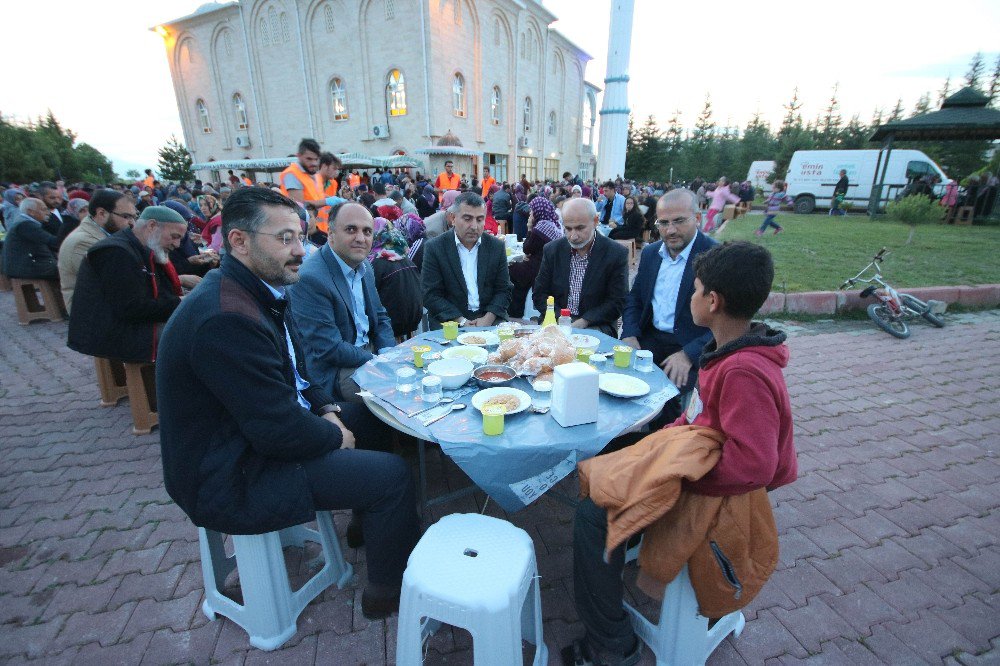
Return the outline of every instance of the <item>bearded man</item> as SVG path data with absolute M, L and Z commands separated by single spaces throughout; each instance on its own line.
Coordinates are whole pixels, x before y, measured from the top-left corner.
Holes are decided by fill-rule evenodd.
M 131 228 L 125 228 L 98 242 L 89 249 L 80 267 L 72 302 L 72 315 L 69 328 L 68 347 L 86 355 L 132 362 L 155 362 L 160 330 L 180 303 L 182 287 L 193 288 L 202 279 L 193 275 L 178 275 L 168 257 L 169 251 L 178 247 L 187 232 L 187 224 L 177 212 L 165 206 L 148 206 Z

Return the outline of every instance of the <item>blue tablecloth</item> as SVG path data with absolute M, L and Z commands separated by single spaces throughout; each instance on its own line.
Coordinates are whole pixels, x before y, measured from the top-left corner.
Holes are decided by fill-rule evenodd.
M 428 427 L 422 425 L 421 420 L 447 408 L 443 406 L 417 417 L 406 416 L 421 407 L 417 394 L 400 394 L 395 388 L 395 370 L 404 365 L 412 365 L 412 346 L 428 340 L 433 353 L 447 348 L 432 342 L 443 338 L 440 330 L 420 335 L 386 352 L 360 368 L 353 376 L 361 388 L 371 394 L 365 398 L 386 407 L 386 413 L 399 424 L 427 440 L 439 443 L 443 451 L 480 487 L 507 511 L 513 512 L 525 507 L 571 472 L 578 462 L 596 455 L 614 437 L 657 415 L 666 401 L 678 394 L 678 390 L 660 369 L 647 373 L 613 367 L 610 349 L 620 341 L 595 331 L 585 332 L 601 339 L 598 352 L 609 354 L 608 371 L 632 375 L 650 384 L 650 393 L 640 398 L 622 399 L 600 393 L 598 422 L 567 428 L 561 426 L 548 414 L 537 414 L 530 411 L 506 416 L 504 433 L 499 436 L 485 436 L 482 431 L 482 416 L 471 404 L 471 396 L 477 389 L 472 382 L 457 391 L 446 391 L 445 395 L 467 405 L 466 409 L 454 412 Z M 532 394 L 527 379 L 517 378 L 512 386 Z

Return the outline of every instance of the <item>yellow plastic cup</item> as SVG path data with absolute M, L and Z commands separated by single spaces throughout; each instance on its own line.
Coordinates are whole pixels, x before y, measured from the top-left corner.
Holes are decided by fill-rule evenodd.
M 492 436 L 501 435 L 504 431 L 504 415 L 506 411 L 503 406 L 496 405 L 484 407 L 482 411 L 483 415 L 483 431 L 485 435 Z
M 513 329 L 509 328 L 498 328 L 497 331 L 498 337 L 501 342 L 514 338 L 514 333 Z
M 628 368 L 631 363 L 631 358 L 633 350 L 631 346 L 624 345 L 613 346 L 613 361 L 615 366 L 621 368 Z
M 410 349 L 412 349 L 414 356 L 414 363 L 415 367 L 420 368 L 424 367 L 424 362 L 423 355 L 431 351 L 431 348 L 428 346 L 414 346 Z
M 458 323 L 455 321 L 442 322 L 443 335 L 445 340 L 455 340 L 458 336 Z
M 576 360 L 585 363 L 589 363 L 590 358 L 592 354 L 591 350 L 587 348 L 577 348 L 576 355 Z

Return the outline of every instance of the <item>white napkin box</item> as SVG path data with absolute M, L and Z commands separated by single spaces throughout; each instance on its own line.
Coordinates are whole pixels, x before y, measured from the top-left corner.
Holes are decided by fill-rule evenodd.
M 596 422 L 599 402 L 599 374 L 591 365 L 581 362 L 573 362 L 554 367 L 553 386 L 551 400 L 551 412 L 553 417 L 560 426 L 567 427 Z

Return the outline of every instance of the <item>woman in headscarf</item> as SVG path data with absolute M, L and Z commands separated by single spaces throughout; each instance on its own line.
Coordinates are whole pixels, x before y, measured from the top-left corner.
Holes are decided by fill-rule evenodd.
M 416 331 L 422 319 L 423 311 L 419 269 L 407 255 L 408 251 L 406 238 L 393 224 L 384 218 L 378 216 L 374 221 L 373 246 L 368 258 L 373 267 L 376 289 L 391 321 L 394 336 L 398 338 Z
M 552 203 L 545 196 L 535 195 L 528 204 L 530 210 L 529 229 L 523 245 L 524 261 L 512 263 L 509 267 L 510 278 L 514 286 L 508 312 L 510 317 L 523 318 L 528 293 L 533 285 L 541 266 L 544 245 L 563 236 L 556 211 Z
M 400 207 L 393 205 L 385 205 L 377 207 L 378 216 L 390 222 L 397 220 L 403 216 L 403 212 Z
M 3 198 L 2 213 L 4 224 L 9 225 L 12 220 L 16 217 L 19 211 L 19 206 L 21 202 L 26 196 L 24 192 L 21 188 L 11 188 L 4 191 Z
M 527 202 L 527 191 L 522 183 L 515 184 L 514 189 L 514 201 L 512 221 L 513 231 L 516 235 L 519 241 L 523 241 L 526 237 L 528 232 L 528 218 L 530 211 Z
M 438 201 L 433 186 L 428 184 L 421 190 L 421 195 L 415 198 L 415 203 L 418 214 L 423 220 L 435 213 L 438 207 Z
M 217 252 L 221 246 L 222 242 L 220 229 L 222 224 L 221 215 L 221 207 L 217 198 L 212 195 L 205 194 L 197 196 L 197 200 L 202 216 L 206 223 L 202 231 L 202 237 L 206 245 Z
M 486 200 L 486 210 L 485 231 L 493 235 L 498 235 L 499 231 L 499 227 L 498 220 L 494 217 L 493 210 L 493 205 L 492 198 L 500 189 L 500 187 L 494 183 L 490 188 Z
M 410 213 L 395 221 L 396 228 L 405 236 L 408 247 L 407 256 L 419 269 L 422 265 L 423 252 L 426 233 L 424 221 L 418 215 Z

